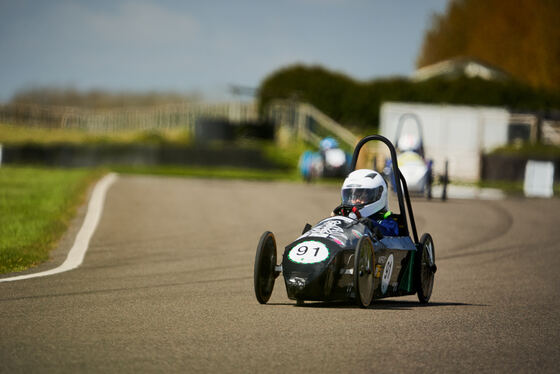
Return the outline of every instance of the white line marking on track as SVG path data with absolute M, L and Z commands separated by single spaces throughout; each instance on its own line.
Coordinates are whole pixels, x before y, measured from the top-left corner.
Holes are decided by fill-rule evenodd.
M 90 199 L 87 212 L 83 223 L 76 237 L 73 245 L 69 252 L 65 261 L 59 266 L 53 269 L 37 273 L 28 274 L 0 279 L 0 282 L 14 281 L 32 278 L 48 276 L 71 270 L 80 266 L 84 259 L 91 238 L 97 226 L 101 216 L 107 191 L 117 178 L 116 173 L 110 173 L 102 178 L 95 186 Z

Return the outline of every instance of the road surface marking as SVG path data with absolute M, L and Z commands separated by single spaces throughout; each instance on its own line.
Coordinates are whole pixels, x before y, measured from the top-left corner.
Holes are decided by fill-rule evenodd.
M 48 276 L 68 271 L 79 267 L 83 261 L 91 238 L 97 226 L 101 216 L 107 191 L 117 178 L 116 173 L 110 173 L 102 178 L 95 186 L 90 199 L 85 219 L 76 237 L 73 245 L 69 252 L 65 261 L 59 266 L 53 269 L 41 272 L 28 274 L 0 279 L 0 282 L 14 281 L 32 278 Z

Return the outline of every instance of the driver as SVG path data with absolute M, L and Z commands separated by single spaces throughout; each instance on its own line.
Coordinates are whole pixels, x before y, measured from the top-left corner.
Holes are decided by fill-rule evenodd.
M 387 185 L 383 177 L 378 172 L 368 169 L 361 169 L 352 172 L 348 175 L 343 184 L 341 192 L 342 198 L 342 204 L 333 210 L 333 214 L 344 215 L 354 219 L 361 219 L 366 218 L 365 223 L 372 229 L 376 228 L 384 236 L 398 236 L 398 223 L 394 220 L 389 218 L 392 213 L 388 210 L 387 189 Z

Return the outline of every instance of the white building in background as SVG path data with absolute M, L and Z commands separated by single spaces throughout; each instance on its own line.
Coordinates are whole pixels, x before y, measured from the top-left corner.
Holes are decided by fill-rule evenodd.
M 422 128 L 424 150 L 427 158 L 434 160 L 434 171 L 436 175 L 443 173 L 445 161 L 449 161 L 449 175 L 452 180 L 459 181 L 478 181 L 481 175 L 480 156 L 484 153 L 508 143 L 508 128 L 510 120 L 510 114 L 506 109 L 495 107 L 475 107 L 467 106 L 415 104 L 386 102 L 381 106 L 380 115 L 380 134 L 395 142 L 397 129 L 399 121 L 403 121 L 401 136 L 408 133 L 417 134 L 417 126 L 414 118 L 418 118 Z

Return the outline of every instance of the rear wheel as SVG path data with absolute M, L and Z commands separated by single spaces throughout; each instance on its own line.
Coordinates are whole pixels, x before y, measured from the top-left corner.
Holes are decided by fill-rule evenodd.
M 420 242 L 420 247 L 417 251 L 415 259 L 415 281 L 416 289 L 419 301 L 424 304 L 428 302 L 432 293 L 435 274 L 437 268 L 435 264 L 435 253 L 433 241 L 431 235 L 427 233 L 422 235 Z
M 355 250 L 354 267 L 353 272 L 356 297 L 357 304 L 361 307 L 365 308 L 369 306 L 373 300 L 374 286 L 374 255 L 373 246 L 370 238 L 365 236 L 360 239 Z
M 262 304 L 267 303 L 271 296 L 275 280 L 278 274 L 275 270 L 277 254 L 275 238 L 272 232 L 266 231 L 262 235 L 259 241 L 256 253 L 254 268 L 254 287 L 257 300 Z

